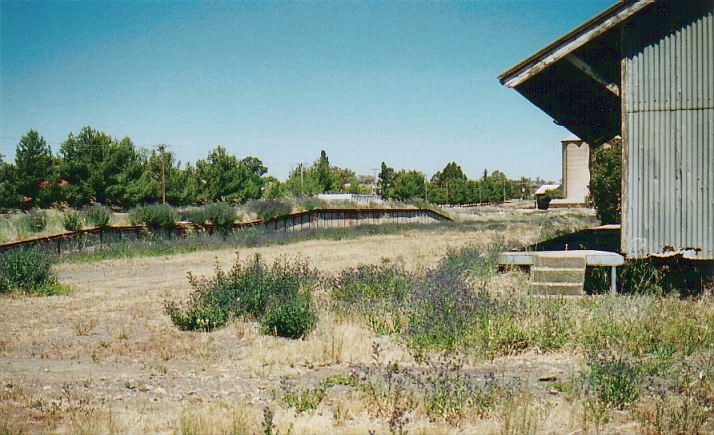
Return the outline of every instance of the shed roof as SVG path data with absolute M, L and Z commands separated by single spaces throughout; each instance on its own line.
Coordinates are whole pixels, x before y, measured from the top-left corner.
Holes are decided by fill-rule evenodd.
M 656 0 L 621 0 L 591 19 L 498 76 L 501 83 L 516 90 L 553 118 L 556 123 L 565 127 L 586 142 L 594 146 L 600 145 L 620 133 L 621 124 L 619 85 L 620 81 L 621 39 L 618 29 L 631 18 L 653 4 Z
M 593 39 L 616 27 L 654 2 L 656 0 L 620 0 L 605 10 L 532 55 L 502 73 L 498 77 L 502 84 L 514 88 L 534 75 L 586 44 Z

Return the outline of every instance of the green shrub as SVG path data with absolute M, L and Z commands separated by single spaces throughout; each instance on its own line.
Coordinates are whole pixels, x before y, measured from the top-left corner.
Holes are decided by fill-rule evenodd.
M 47 216 L 45 212 L 40 210 L 36 210 L 23 214 L 19 221 L 19 227 L 28 232 L 39 232 L 43 231 L 46 227 L 47 223 Z
M 224 231 L 228 231 L 233 228 L 237 216 L 234 207 L 227 203 L 223 202 L 216 202 L 207 204 L 199 208 L 190 211 L 185 214 L 185 218 L 192 223 L 199 226 L 203 226 L 207 224 L 213 225 L 217 230 Z
M 316 387 L 303 389 L 297 388 L 292 380 L 288 378 L 282 378 L 281 383 L 282 396 L 280 401 L 288 407 L 294 408 L 298 414 L 315 410 L 326 396 L 328 389 L 336 385 L 356 386 L 356 381 L 351 375 L 337 374 L 323 379 Z
M 440 261 L 437 267 L 442 273 L 460 274 L 464 273 L 471 277 L 484 279 L 489 278 L 495 274 L 498 270 L 498 260 L 500 253 L 508 249 L 500 243 L 492 246 L 487 250 L 483 250 L 472 246 L 468 246 L 458 249 L 448 248 L 446 254 Z
M 261 320 L 262 329 L 264 333 L 292 339 L 298 339 L 303 337 L 313 330 L 316 324 L 317 317 L 312 305 L 310 293 L 301 291 L 291 295 L 275 297 L 268 307 L 264 315 Z
M 221 327 L 227 322 L 229 318 L 226 312 L 216 305 L 204 304 L 196 304 L 198 305 L 189 307 L 185 310 L 169 310 L 168 313 L 173 323 L 181 330 L 191 330 L 208 332 Z
M 236 217 L 236 213 L 234 208 L 230 204 L 222 202 L 215 202 L 203 206 L 202 209 L 203 216 L 206 221 L 211 224 L 217 229 L 223 231 L 228 231 L 233 229 Z
M 298 199 L 298 204 L 299 208 L 305 211 L 311 211 L 319 208 L 323 208 L 326 206 L 326 202 L 319 198 L 315 197 L 303 197 Z
M 322 384 L 315 388 L 301 389 L 297 389 L 289 379 L 283 379 L 281 382 L 282 395 L 281 400 L 283 404 L 290 408 L 294 408 L 297 414 L 301 414 L 307 411 L 313 411 L 318 407 L 326 395 L 326 389 Z
M 65 213 L 62 218 L 62 223 L 65 230 L 70 231 L 78 231 L 82 229 L 83 224 L 83 220 L 81 214 L 75 211 L 71 210 Z
M 0 254 L 0 293 L 15 291 L 30 292 L 40 292 L 53 286 L 56 285 L 56 278 L 52 272 L 52 257 L 35 247 L 31 248 L 21 248 L 10 250 Z
M 162 228 L 167 229 L 171 229 L 175 227 L 178 220 L 178 214 L 174 208 L 166 204 L 150 204 L 143 206 L 139 206 L 131 210 L 129 214 L 130 222 L 135 225 L 145 225 L 153 231 L 158 230 Z
M 391 262 L 384 262 L 380 265 L 365 265 L 344 270 L 338 278 L 337 284 L 332 294 L 333 301 L 337 302 L 342 308 L 360 308 L 364 306 L 368 306 L 385 301 L 397 303 L 404 301 L 413 286 L 414 280 L 402 266 Z
M 271 310 L 264 327 L 277 334 L 287 336 L 302 335 L 313 328 L 316 317 L 310 301 L 310 292 L 318 282 L 318 275 L 305 263 L 297 260 L 292 262 L 285 259 L 278 259 L 271 265 L 266 264 L 258 254 L 256 256 L 243 262 L 237 259 L 232 269 L 227 272 L 218 268 L 214 277 L 200 280 L 189 274 L 189 279 L 194 291 L 189 300 L 181 304 L 167 302 L 166 309 L 173 322 L 182 329 L 214 329 L 233 317 L 262 320 L 267 315 L 266 310 Z M 297 312 L 305 319 L 293 319 Z M 197 321 L 196 319 L 210 318 L 207 328 L 205 320 Z
M 370 328 L 379 334 L 389 334 L 400 333 L 405 322 L 407 304 L 405 302 L 409 296 L 415 280 L 401 265 L 385 262 L 380 265 L 367 265 L 343 271 L 338 278 L 332 294 L 332 299 L 336 306 L 337 311 L 342 313 L 353 312 L 358 314 L 364 318 Z
M 686 286 L 686 282 L 676 283 L 684 280 L 678 272 L 666 264 L 660 264 L 650 259 L 627 260 L 624 265 L 616 269 L 618 293 L 631 294 L 647 294 L 662 295 L 673 291 L 677 288 L 677 284 Z M 590 269 L 586 275 L 586 289 L 595 294 L 603 294 L 610 291 L 611 269 L 608 267 Z
M 638 384 L 639 368 L 636 366 L 622 359 L 610 359 L 600 358 L 589 361 L 590 371 L 588 381 L 588 385 L 595 394 L 597 399 L 602 403 L 612 408 L 623 409 L 636 401 L 639 397 Z
M 622 151 L 621 140 L 612 140 L 611 147 L 607 147 L 602 146 L 594 151 L 594 157 L 591 169 L 591 180 L 589 186 L 589 191 L 595 208 L 597 212 L 597 216 L 603 224 L 614 224 L 620 222 L 621 212 L 622 155 Z
M 199 208 L 192 209 L 188 211 L 185 211 L 180 214 L 180 219 L 188 221 L 195 225 L 200 226 L 204 226 L 207 220 L 204 211 L 203 207 L 197 207 Z
M 287 215 L 291 213 L 292 209 L 291 205 L 289 203 L 275 199 L 269 199 L 265 200 L 254 201 L 248 204 L 248 209 L 257 215 L 258 218 L 264 221 L 269 220 L 273 218 Z
M 104 228 L 108 226 L 111 218 L 112 212 L 110 208 L 100 204 L 94 204 L 89 206 L 84 209 L 84 217 L 87 222 L 91 225 L 97 227 Z

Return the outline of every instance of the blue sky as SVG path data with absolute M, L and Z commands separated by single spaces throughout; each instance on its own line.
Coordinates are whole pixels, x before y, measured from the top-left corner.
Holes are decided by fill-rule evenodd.
M 255 155 L 265 162 L 273 175 L 283 178 L 297 162 L 311 162 L 326 148 L 332 163 L 368 174 L 383 161 L 397 168 L 415 168 L 431 174 L 453 160 L 460 163 L 469 176 L 476 177 L 485 169 L 503 169 L 508 175 L 560 179 L 560 139 L 568 133 L 514 91 L 501 86 L 496 77 L 501 72 L 610 5 L 614 0 L 484 0 L 468 2 L 179 2 L 12 2 L 0 1 L 0 153 L 12 157 L 18 138 L 30 128 L 38 129 L 56 151 L 67 134 L 89 124 L 116 137 L 129 136 L 139 146 L 167 143 L 182 161 L 194 161 L 219 143 L 238 156 Z

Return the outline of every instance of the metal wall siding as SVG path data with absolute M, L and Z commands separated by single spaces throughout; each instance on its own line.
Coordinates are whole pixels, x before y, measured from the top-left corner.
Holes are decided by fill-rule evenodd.
M 623 31 L 625 74 L 623 86 L 623 111 L 625 115 L 624 146 L 628 147 L 626 155 L 624 213 L 622 249 L 628 256 L 638 258 L 653 254 L 683 253 L 687 258 L 714 259 L 714 2 L 708 2 L 704 14 L 700 11 L 689 19 L 673 20 L 666 14 L 644 14 L 628 24 Z

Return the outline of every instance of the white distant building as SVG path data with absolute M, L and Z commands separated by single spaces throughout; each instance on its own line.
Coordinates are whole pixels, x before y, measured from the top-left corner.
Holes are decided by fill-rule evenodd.
M 344 201 L 353 202 L 359 204 L 364 204 L 375 203 L 380 204 L 383 202 L 383 198 L 378 195 L 365 195 L 361 194 L 341 193 L 331 193 L 329 194 L 318 194 L 317 197 L 322 200 L 327 201 Z

